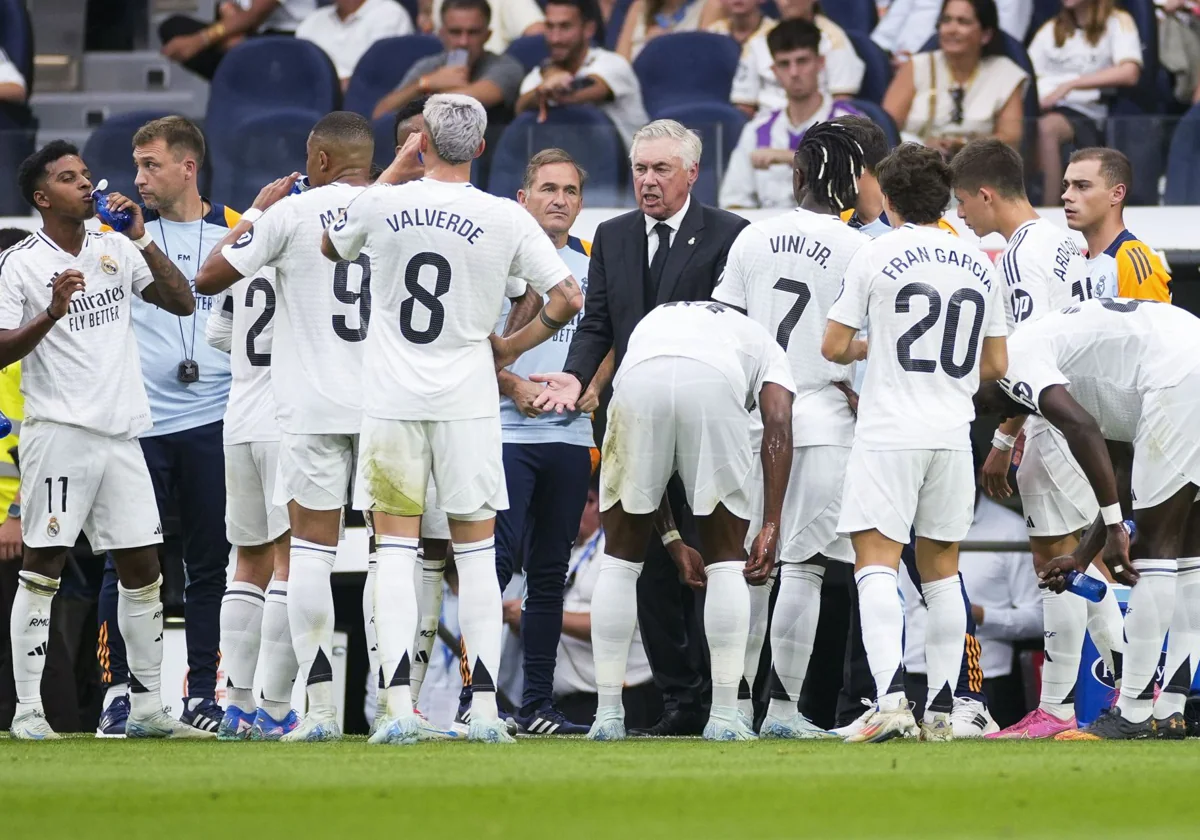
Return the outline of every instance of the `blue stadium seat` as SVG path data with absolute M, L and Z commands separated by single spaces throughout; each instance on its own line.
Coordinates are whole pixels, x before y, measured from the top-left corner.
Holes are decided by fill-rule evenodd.
M 443 52 L 442 44 L 436 37 L 429 35 L 410 35 L 383 39 L 372 44 L 356 65 L 345 96 L 344 108 L 370 118 L 377 103 L 388 93 L 395 89 L 415 62 L 423 58 Z
M 1137 27 L 1142 46 L 1143 68 L 1138 84 L 1132 88 L 1119 89 L 1114 97 L 1116 101 L 1126 100 L 1144 113 L 1153 114 L 1162 113 L 1163 105 L 1159 86 L 1158 33 L 1155 0 L 1121 0 L 1119 4 L 1131 15 Z
M 677 120 L 700 134 L 703 144 L 698 179 L 693 188 L 693 195 L 704 204 L 716 206 L 721 182 L 730 156 L 747 121 L 741 111 L 727 102 L 696 102 L 664 108 L 658 115 L 660 118 Z
M 566 150 L 586 169 L 590 176 L 584 192 L 586 204 L 593 207 L 621 207 L 624 187 L 628 179 L 629 166 L 623 141 L 612 123 L 601 110 L 588 106 L 569 106 L 550 109 L 546 123 L 538 123 L 534 111 L 521 114 L 505 129 L 497 144 L 491 161 L 488 191 L 496 195 L 514 198 L 521 182 L 528 160 L 536 153 L 547 148 L 556 147 Z
M 523 36 L 516 39 L 509 44 L 506 53 L 521 62 L 525 69 L 526 73 L 541 65 L 548 56 L 549 52 L 544 35 Z
M 33 90 L 34 46 L 31 22 L 24 0 L 0 0 L 0 45 L 11 61 L 25 77 L 27 94 Z
M 616 0 L 610 17 L 605 29 L 605 38 L 604 45 L 607 49 L 615 50 L 624 22 L 633 0 Z
M 1200 105 L 1194 105 L 1180 120 L 1171 142 L 1167 164 L 1167 174 L 1164 201 L 1165 205 L 1193 205 L 1200 204 L 1200 166 L 1195 165 L 1200 156 Z
M 1128 190 L 1127 202 L 1132 205 L 1159 205 L 1159 180 L 1167 164 L 1165 150 L 1166 122 L 1171 119 L 1152 112 L 1146 113 L 1132 98 L 1119 97 L 1110 107 L 1109 118 L 1105 124 L 1105 135 L 1104 145 L 1120 150 L 1129 158 L 1133 172 L 1133 181 Z
M 870 33 L 878 22 L 878 13 L 874 0 L 834 0 L 834 2 L 823 3 L 820 10 L 830 19 L 848 32 L 852 30 L 856 32 Z
M 900 143 L 900 133 L 894 121 L 879 103 L 867 100 L 855 99 L 850 103 L 883 129 L 888 140 L 889 146 L 894 147 Z
M 858 55 L 865 65 L 863 80 L 858 94 L 859 98 L 875 102 L 881 102 L 891 81 L 893 75 L 890 62 L 886 53 L 872 40 L 867 32 L 846 29 L 846 34 Z
M 132 137 L 144 123 L 168 115 L 164 112 L 150 111 L 138 111 L 116 115 L 108 118 L 90 134 L 81 152 L 84 160 L 93 174 L 93 181 L 98 182 L 102 177 L 109 182 L 108 190 L 118 192 L 138 200 L 138 193 L 134 183 L 136 173 L 132 160 Z
M 389 114 L 372 121 L 372 127 L 375 144 L 373 161 L 384 169 L 395 159 L 395 122 L 394 115 Z
M 709 102 L 728 103 L 733 79 L 742 50 L 732 38 L 708 32 L 683 32 L 663 35 L 648 42 L 632 65 L 642 86 L 643 100 L 647 111 L 653 119 L 663 108 L 695 102 Z
M 1023 43 L 1028 45 L 1041 27 L 1048 21 L 1054 18 L 1061 9 L 1061 0 L 1033 0 L 1033 7 L 1030 26 Z
M 255 113 L 244 116 L 241 121 L 226 126 L 230 137 L 237 142 L 225 143 L 213 151 L 213 177 L 212 194 L 216 200 L 236 209 L 243 209 L 250 206 L 264 185 L 293 171 L 306 172 L 306 141 L 314 124 L 324 116 L 325 112 L 301 108 L 260 108 Z

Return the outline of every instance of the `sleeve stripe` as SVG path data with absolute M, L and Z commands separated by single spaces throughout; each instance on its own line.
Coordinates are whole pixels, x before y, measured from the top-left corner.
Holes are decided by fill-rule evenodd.
M 1016 257 L 1017 250 L 1024 241 L 1030 229 L 1026 228 L 1017 235 L 1002 259 L 1006 283 L 1011 276 L 1015 285 L 1021 285 L 1021 279 L 1019 263 Z

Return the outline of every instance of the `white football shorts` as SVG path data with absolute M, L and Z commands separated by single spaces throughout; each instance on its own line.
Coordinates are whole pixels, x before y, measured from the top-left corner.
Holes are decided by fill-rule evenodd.
M 423 516 L 429 497 L 428 493 L 431 476 L 436 485 L 436 506 L 449 518 L 467 521 L 480 521 L 493 518 L 498 510 L 508 509 L 508 497 L 503 467 L 500 422 L 498 417 L 443 421 L 418 421 L 392 420 L 363 417 L 362 448 L 356 484 L 355 507 L 400 516 Z
M 340 509 L 349 502 L 359 446 L 359 434 L 291 434 L 284 432 L 281 437 L 278 453 L 278 470 L 273 499 L 275 504 L 285 506 L 293 500 L 306 509 L 319 511 Z
M 1028 532 L 1031 537 L 1059 537 L 1078 532 L 1096 519 L 1099 507 L 1090 484 L 1071 452 L 1065 439 L 1055 427 L 1032 415 L 1026 425 L 1025 445 L 1016 478 Z
M 697 516 L 710 515 L 719 503 L 737 517 L 749 521 L 753 508 L 743 489 L 750 474 L 753 458 L 750 441 L 751 420 L 742 396 L 737 395 L 726 378 L 715 368 L 690 358 L 658 357 L 645 360 L 623 373 L 609 406 L 601 462 L 600 510 L 607 510 L 619 501 L 626 513 L 647 515 L 657 510 L 670 477 L 678 471 L 690 505 Z
M 963 450 L 867 450 L 856 444 L 852 449 L 847 466 L 838 533 L 848 534 L 875 529 L 891 540 L 904 544 L 910 543 L 910 531 L 914 529 L 917 536 L 943 542 L 958 542 L 965 538 L 973 521 L 975 494 L 972 452 Z
M 227 539 L 233 546 L 259 546 L 276 540 L 290 528 L 287 506 L 274 503 L 276 482 L 278 478 L 278 456 L 280 445 L 278 441 L 255 441 L 224 446 L 226 486 L 226 519 Z
M 23 541 L 32 548 L 73 547 L 81 531 L 86 534 L 93 550 L 98 553 L 161 544 L 162 534 L 159 512 L 150 475 L 138 439 L 116 439 L 76 427 L 48 422 L 27 421 L 21 430 L 20 455 Z
M 848 537 L 838 534 L 837 528 L 840 515 L 844 480 L 851 447 L 844 446 L 820 445 L 794 448 L 789 481 L 783 504 L 778 561 L 782 563 L 803 563 L 819 554 L 838 561 L 854 563 L 854 553 Z M 762 525 L 763 475 L 760 453 L 755 453 L 746 492 L 751 501 L 752 511 L 745 546 L 748 553 Z
M 1200 485 L 1200 371 L 1194 371 L 1174 387 L 1146 392 L 1143 398 L 1142 413 L 1135 433 L 1132 475 L 1133 509 L 1147 509 L 1163 503 L 1189 483 Z

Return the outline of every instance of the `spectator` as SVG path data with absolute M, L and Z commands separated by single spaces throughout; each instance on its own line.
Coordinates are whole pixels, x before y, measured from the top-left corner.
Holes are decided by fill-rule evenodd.
M 766 38 L 773 60 L 773 70 L 787 97 L 786 108 L 759 115 L 746 125 L 732 154 L 721 185 L 719 203 L 724 208 L 788 208 L 796 206 L 793 190 L 793 156 L 805 133 L 812 125 L 843 115 L 860 113 L 850 104 L 837 101 L 819 90 L 818 80 L 825 63 L 818 50 L 822 34 L 816 25 L 800 18 L 779 23 Z
M 705 18 L 718 14 L 718 18 L 709 22 L 702 18 L 702 24 L 706 31 L 731 36 L 743 49 L 744 57 L 749 43 L 756 36 L 764 36 L 776 25 L 777 21 L 763 14 L 759 0 L 719 0 L 717 4 L 709 3 L 705 5 Z
M 896 70 L 924 47 L 925 43 L 936 34 L 943 0 L 893 0 L 871 34 L 872 40 L 888 53 Z M 1023 42 L 1032 18 L 1033 0 L 997 0 L 999 23 L 1000 30 Z
M 592 4 L 587 0 L 548 0 L 545 8 L 546 22 L 545 37 L 550 55 L 542 67 L 533 69 L 524 79 L 515 111 L 519 113 L 537 108 L 540 122 L 545 120 L 547 106 L 594 104 L 611 119 L 628 148 L 635 131 L 649 121 L 643 105 L 640 83 L 629 62 L 617 53 L 589 45 L 597 28 Z
M 4 50 L 0 48 L 0 102 L 26 103 L 27 97 L 27 83 L 24 76 L 7 55 Z
M 255 35 L 294 35 L 301 22 L 316 9 L 317 0 L 235 0 L 218 4 L 218 21 L 210 24 L 182 15 L 175 15 L 163 21 L 159 27 L 159 36 L 163 45 L 162 54 L 204 78 L 211 80 L 225 52 L 247 37 Z
M 1060 192 L 1063 172 L 1062 147 L 1069 142 L 1080 147 L 1102 146 L 1108 107 L 1102 100 L 1102 89 L 1135 86 L 1139 81 L 1142 65 L 1142 48 L 1136 24 L 1128 12 L 1114 8 L 1114 0 L 1062 0 L 1062 8 L 1055 18 L 1045 23 L 1032 40 L 1029 49 L 1039 91 L 1042 114 L 1038 121 L 1038 159 L 1043 178 L 1043 204 L 1061 204 Z
M 296 37 L 313 42 L 327 54 L 333 62 L 344 92 L 359 60 L 371 45 L 381 39 L 412 34 L 414 25 L 407 11 L 395 0 L 336 0 L 335 4 L 317 9 L 305 18 L 296 31 Z
M 818 12 L 815 0 L 779 0 L 778 5 L 782 20 L 800 19 L 814 23 L 821 32 L 820 54 L 824 57 L 825 67 L 820 77 L 820 90 L 837 98 L 850 98 L 856 96 L 861 85 L 865 67 L 845 33 L 837 24 Z M 787 97 L 773 70 L 773 60 L 764 35 L 756 35 L 748 41 L 736 73 L 731 93 L 731 101 L 749 116 L 783 109 L 787 104 Z M 707 0 L 712 4 L 718 0 Z
M 558 646 L 554 686 L 555 704 L 571 720 L 589 723 L 594 719 L 598 700 L 594 661 L 591 642 L 591 603 L 604 550 L 604 533 L 600 526 L 598 472 L 593 477 L 570 560 L 566 583 L 562 633 Z M 662 714 L 662 697 L 652 681 L 652 673 L 638 629 L 630 646 L 623 697 L 627 728 L 648 728 Z
M 701 28 L 701 17 L 704 7 L 704 0 L 634 0 L 627 12 L 617 44 L 616 51 L 632 63 L 649 40 L 667 33 L 695 31 Z
M 536 0 L 499 0 L 493 11 L 491 33 L 485 45 L 488 51 L 502 55 L 511 43 L 519 37 L 541 34 L 543 30 L 543 13 Z M 418 21 L 422 32 L 432 32 L 444 25 L 442 16 L 446 3 L 442 0 L 420 0 Z
M 940 150 L 947 159 L 971 138 L 993 136 L 1015 147 L 1022 135 L 1023 109 L 1022 100 L 1028 75 L 1002 53 L 995 0 L 945 0 L 938 28 L 939 50 L 917 55 L 903 65 L 885 94 L 883 106 L 907 138 Z

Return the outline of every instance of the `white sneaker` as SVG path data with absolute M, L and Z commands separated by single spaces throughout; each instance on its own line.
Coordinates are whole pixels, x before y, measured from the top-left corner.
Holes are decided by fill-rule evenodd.
M 867 722 L 876 711 L 876 704 L 872 701 L 864 699 L 861 701 L 866 708 L 860 716 L 850 723 L 844 726 L 835 728 L 830 730 L 831 733 L 844 739 L 848 739 L 852 736 L 857 734 L 865 727 Z
M 513 744 L 517 741 L 509 732 L 508 726 L 506 721 L 499 719 L 491 721 L 480 721 L 472 718 L 467 737 L 469 741 L 476 742 L 502 744 Z
M 52 729 L 48 723 L 43 712 L 38 709 L 30 708 L 14 716 L 10 731 L 13 739 L 37 741 L 46 740 L 58 740 L 62 737 Z
M 859 731 L 845 738 L 846 742 L 862 742 L 879 743 L 899 737 L 915 737 L 918 733 L 918 728 L 913 715 L 907 704 L 891 710 L 874 709 Z
M 315 714 L 306 715 L 295 729 L 283 736 L 279 741 L 290 742 L 307 742 L 340 741 L 343 736 L 334 711 Z
M 838 737 L 833 733 L 822 729 L 814 724 L 805 716 L 798 712 L 786 720 L 769 716 L 765 719 L 759 733 L 759 737 L 763 739 L 787 739 L 804 740 L 827 739 Z
M 713 741 L 746 741 L 757 740 L 757 736 L 751 728 L 738 716 L 732 721 L 721 718 L 711 717 L 704 728 L 702 736 L 704 740 Z
M 126 739 L 208 740 L 216 738 L 216 732 L 199 729 L 174 718 L 164 710 L 159 709 L 141 718 L 131 711 L 126 726 Z
M 385 705 L 381 704 L 377 709 L 368 732 L 368 740 L 376 735 L 380 730 L 384 728 L 389 721 L 386 712 Z
M 955 698 L 951 720 L 954 738 L 961 739 L 980 738 L 999 731 L 999 727 L 991 715 L 988 709 L 982 702 L 967 698 Z
M 606 717 L 597 717 L 586 736 L 587 740 L 598 741 L 617 741 L 626 739 L 626 730 L 623 717 L 614 715 Z
M 419 722 L 418 735 L 418 741 L 432 741 L 455 740 L 460 739 L 461 736 L 454 730 L 444 730 L 437 727 L 418 709 L 414 709 L 414 713 Z
M 920 725 L 920 740 L 928 742 L 942 742 L 954 740 L 955 735 L 950 713 L 934 713 L 926 712 L 925 716 Z
M 418 743 L 421 724 L 415 713 L 388 720 L 381 725 L 374 734 L 369 737 L 368 743 L 374 745 L 412 745 Z

